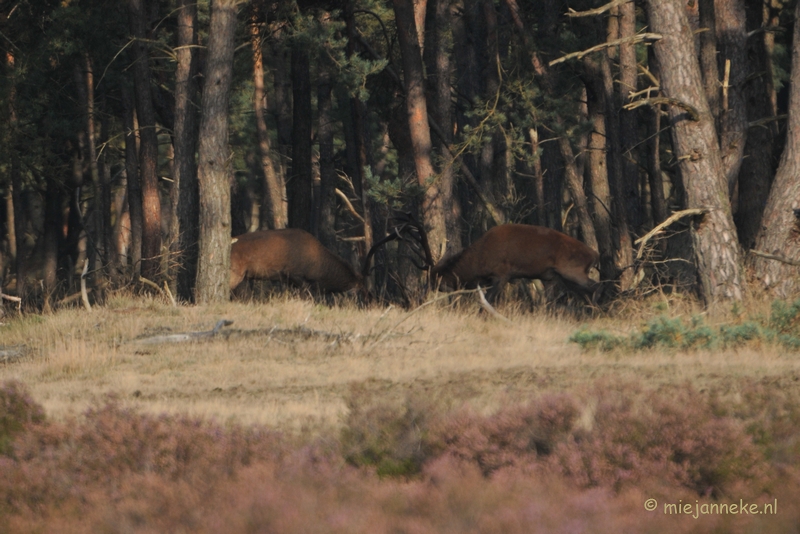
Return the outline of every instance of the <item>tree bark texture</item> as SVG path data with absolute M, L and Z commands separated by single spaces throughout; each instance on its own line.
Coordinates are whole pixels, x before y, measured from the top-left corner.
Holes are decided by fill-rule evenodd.
M 741 300 L 743 295 L 740 254 L 728 196 L 728 188 L 724 177 L 713 117 L 704 94 L 699 63 L 695 54 L 693 37 L 682 0 L 647 0 L 648 18 L 653 31 L 664 36 L 655 45 L 655 51 L 661 70 L 661 85 L 663 94 L 694 108 L 700 118 L 693 121 L 684 109 L 672 105 L 669 110 L 672 127 L 673 148 L 687 196 L 687 208 L 704 208 L 709 211 L 693 229 L 693 244 L 700 282 L 701 295 L 707 304 L 723 300 Z
M 292 154 L 291 175 L 287 184 L 287 191 L 289 199 L 288 212 L 288 222 L 290 227 L 303 229 L 307 231 L 311 231 L 312 187 L 312 117 L 310 71 L 309 53 L 305 46 L 299 42 L 292 47 L 291 69 L 293 104 Z
M 652 210 L 653 226 L 657 225 L 667 218 L 667 205 L 664 190 L 664 182 L 661 167 L 660 147 L 661 135 L 661 121 L 662 109 L 660 105 L 649 110 L 649 134 L 647 166 L 648 170 L 650 190 L 650 199 Z M 660 67 L 651 46 L 648 52 L 648 66 L 650 71 L 656 78 L 660 78 Z
M 230 152 L 228 144 L 228 107 L 232 74 L 237 5 L 234 0 L 212 0 L 207 59 L 202 99 L 198 159 L 199 208 L 200 232 L 198 269 L 196 287 L 196 298 L 198 303 L 222 302 L 229 299 L 231 227 L 230 198 Z
M 615 279 L 619 280 L 619 291 L 626 291 L 632 286 L 634 272 L 633 267 L 632 241 L 629 229 L 627 212 L 625 204 L 625 186 L 623 178 L 623 161 L 621 137 L 616 94 L 611 67 L 610 55 L 602 54 L 599 56 L 603 87 L 605 95 L 606 109 L 607 155 L 609 178 L 609 187 L 611 194 L 611 208 L 615 224 L 613 228 Z M 608 49 L 609 53 L 613 52 L 613 47 Z M 608 24 L 612 25 L 610 18 Z
M 776 176 L 770 192 L 756 243 L 756 250 L 795 261 L 800 260 L 800 219 L 798 215 L 800 208 L 800 124 L 800 54 L 800 2 L 795 9 L 789 102 L 789 113 L 786 142 Z M 785 298 L 795 295 L 800 287 L 800 267 L 786 263 L 754 256 L 753 262 L 756 275 L 767 290 L 776 297 Z
M 742 162 L 747 134 L 747 113 L 745 105 L 744 92 L 748 66 L 746 54 L 747 36 L 744 0 L 715 0 L 715 12 L 719 69 L 723 76 L 718 124 L 719 140 L 723 169 L 729 189 L 729 197 L 733 196 Z
M 444 200 L 441 193 L 441 182 L 436 178 L 431 160 L 431 145 L 430 128 L 428 122 L 422 58 L 414 16 L 413 6 L 411 0 L 393 0 L 393 4 L 397 26 L 403 65 L 403 75 L 409 128 L 411 137 L 418 183 L 423 188 L 422 215 L 432 252 L 436 255 L 443 249 L 446 241 L 446 232 L 444 208 Z
M 197 44 L 197 8 L 194 0 L 180 0 L 180 10 L 177 16 L 178 27 L 177 36 L 177 62 L 175 86 L 175 102 L 173 191 L 177 190 L 177 201 L 173 214 L 173 251 L 176 255 L 177 265 L 177 294 L 182 300 L 192 301 L 197 270 L 199 233 L 198 224 L 199 194 L 197 180 L 197 166 L 195 160 L 197 141 L 197 116 L 196 109 L 197 85 L 195 78 L 197 67 L 196 52 L 191 48 Z
M 638 152 L 637 147 L 639 143 L 638 120 L 637 112 L 633 110 L 626 110 L 621 107 L 630 101 L 628 95 L 637 90 L 637 70 L 636 49 L 633 43 L 629 42 L 619 45 L 619 66 L 620 78 L 617 86 L 617 95 L 616 102 L 620 124 L 620 138 L 622 154 L 623 190 L 624 201 L 627 211 L 628 223 L 635 232 L 643 225 L 643 199 L 639 192 Z M 635 7 L 634 2 L 626 2 L 619 6 L 619 38 L 631 37 L 636 33 L 635 22 Z
M 319 193 L 318 197 L 317 236 L 325 246 L 334 250 L 336 246 L 335 231 L 335 218 L 333 192 L 335 187 L 336 173 L 334 157 L 334 132 L 335 128 L 333 110 L 331 65 L 327 62 L 320 64 L 318 79 L 318 93 L 317 97 L 318 109 L 319 174 L 320 178 Z
M 608 175 L 606 122 L 605 112 L 607 108 L 601 70 L 596 58 L 586 56 L 583 61 L 586 91 L 588 120 L 593 125 L 588 137 L 585 170 L 591 190 L 591 213 L 597 237 L 598 252 L 600 253 L 600 271 L 601 279 L 608 280 L 614 278 L 612 227 L 611 198 Z
M 150 279 L 158 278 L 160 273 L 161 235 L 161 210 L 157 171 L 158 157 L 158 140 L 156 130 L 156 117 L 151 95 L 149 57 L 146 42 L 146 12 L 147 0 L 129 0 L 129 7 L 131 32 L 135 41 L 131 47 L 134 61 L 134 78 L 140 142 L 139 162 L 142 196 L 142 259 L 141 272 L 144 277 Z
M 777 164 L 775 153 L 775 132 L 773 128 L 777 123 L 773 121 L 749 129 L 745 148 L 745 152 L 738 178 L 737 208 L 734 215 L 740 242 L 746 251 L 753 247 L 759 230 L 764 208 L 766 204 Z M 770 66 L 771 60 L 767 51 L 766 40 L 769 32 L 761 32 L 751 36 L 747 43 L 748 71 L 752 77 L 744 86 L 745 105 L 748 122 L 755 122 L 774 117 L 774 110 L 772 105 L 773 85 Z M 755 31 L 770 22 L 768 17 L 764 18 L 765 8 L 759 4 L 747 5 L 747 30 Z
M 130 90 L 124 82 L 121 85 L 123 105 L 123 119 L 125 135 L 125 162 L 127 189 L 127 194 L 129 210 L 130 237 L 127 255 L 131 262 L 133 278 L 137 280 L 141 270 L 142 236 L 143 219 L 142 206 L 142 194 L 140 177 L 138 167 L 137 134 L 135 115 L 135 102 Z
M 717 56 L 717 38 L 715 14 L 715 0 L 699 0 L 698 8 L 699 12 L 699 26 L 697 36 L 699 44 L 699 55 L 703 87 L 710 111 L 716 124 L 719 115 L 720 105 L 720 79 Z
M 262 212 L 261 219 L 263 228 L 281 229 L 287 226 L 288 221 L 285 186 L 283 182 L 283 175 L 277 172 L 272 158 L 266 119 L 267 99 L 264 82 L 263 45 L 263 38 L 261 17 L 262 13 L 255 10 L 264 8 L 261 2 L 253 2 L 253 13 L 251 17 L 250 31 L 253 56 L 253 67 L 254 89 L 253 102 L 261 167 L 265 180 L 261 206 Z
M 445 219 L 447 246 L 446 254 L 461 250 L 460 207 L 455 197 L 454 159 L 449 147 L 453 142 L 453 120 L 451 94 L 451 39 L 450 30 L 451 26 L 450 3 L 445 0 L 428 0 L 427 27 L 427 37 L 428 45 L 423 52 L 427 73 L 428 107 L 431 116 L 439 125 L 445 138 L 434 137 L 434 147 L 441 157 L 440 180 L 440 189 Z

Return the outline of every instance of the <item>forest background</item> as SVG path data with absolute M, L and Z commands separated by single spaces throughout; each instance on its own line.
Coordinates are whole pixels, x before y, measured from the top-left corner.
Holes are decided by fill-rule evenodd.
M 26 0 L 0 3 L 0 115 L 0 287 L 33 309 L 45 309 L 74 295 L 85 263 L 93 300 L 102 302 L 107 290 L 146 280 L 169 287 L 183 302 L 227 300 L 228 238 L 257 228 L 305 228 L 356 266 L 373 243 L 391 230 L 393 214 L 411 211 L 424 222 L 436 260 L 462 249 L 495 224 L 515 222 L 543 225 L 571 234 L 600 252 L 600 275 L 622 292 L 655 286 L 697 293 L 704 303 L 742 299 L 748 277 L 777 296 L 788 296 L 797 288 L 798 128 L 800 97 L 790 91 L 792 77 L 800 76 L 793 2 L 733 0 L 618 2 L 515 1 L 190 2 Z M 402 242 L 379 254 L 374 284 L 380 295 L 407 301 L 420 276 Z M 670 233 L 638 241 L 668 218 Z

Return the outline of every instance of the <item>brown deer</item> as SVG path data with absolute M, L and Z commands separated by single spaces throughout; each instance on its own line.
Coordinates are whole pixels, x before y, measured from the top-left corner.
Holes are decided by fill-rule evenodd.
M 550 280 L 556 273 L 567 281 L 576 284 L 582 291 L 593 292 L 598 284 L 589 277 L 589 272 L 596 264 L 599 256 L 597 252 L 574 238 L 546 227 L 518 224 L 505 224 L 491 229 L 466 249 L 437 263 L 431 271 L 432 284 L 440 283 L 446 289 L 493 285 L 488 297 L 492 301 L 509 281 L 520 278 Z
M 234 239 L 230 252 L 231 264 L 230 289 L 234 289 L 246 278 L 251 278 L 271 280 L 286 279 L 297 284 L 311 284 L 326 292 L 343 292 L 356 288 L 363 288 L 362 277 L 344 260 L 323 246 L 321 242 L 309 233 L 300 229 L 278 229 L 257 231 L 241 235 Z

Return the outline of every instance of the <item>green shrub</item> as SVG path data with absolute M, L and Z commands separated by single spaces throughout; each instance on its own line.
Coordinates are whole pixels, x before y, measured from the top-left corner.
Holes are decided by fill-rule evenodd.
M 604 330 L 596 331 L 582 328 L 570 336 L 569 341 L 577 343 L 584 349 L 597 349 L 608 351 L 618 348 L 639 349 L 664 348 L 690 349 L 738 347 L 754 343 L 765 343 L 778 344 L 790 350 L 800 350 L 800 299 L 790 304 L 780 301 L 773 302 L 769 318 L 757 317 L 743 322 L 722 325 L 715 328 L 710 327 L 703 322 L 702 318 L 695 316 L 688 323 L 680 318 L 670 318 L 662 315 L 648 322 L 642 331 L 626 336 L 616 336 Z

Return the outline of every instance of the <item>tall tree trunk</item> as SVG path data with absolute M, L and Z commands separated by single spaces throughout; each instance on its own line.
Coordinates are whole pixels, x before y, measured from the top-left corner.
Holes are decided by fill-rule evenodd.
M 274 112 L 278 137 L 278 150 L 280 157 L 277 165 L 279 173 L 283 178 L 284 188 L 287 188 L 288 176 L 287 170 L 290 165 L 292 145 L 292 85 L 290 73 L 291 49 L 285 44 L 286 39 L 281 38 L 281 33 L 279 29 L 273 36 L 271 63 L 274 82 L 275 97 L 274 102 Z M 284 204 L 288 225 L 288 199 L 285 199 Z
M 237 5 L 237 0 L 212 0 L 208 45 L 208 53 L 202 99 L 202 117 L 200 126 L 198 179 L 200 198 L 199 208 L 200 234 L 196 297 L 198 303 L 222 302 L 229 300 L 231 226 L 230 177 L 230 152 L 228 144 L 228 107 L 232 74 Z
M 598 244 L 593 222 L 591 218 L 585 193 L 583 187 L 583 178 L 578 168 L 572 147 L 569 140 L 564 136 L 560 136 L 558 142 L 564 164 L 566 183 L 573 201 L 583 236 L 583 240 L 586 245 L 596 250 L 598 249 Z
M 611 199 L 611 205 L 606 207 L 611 209 L 614 222 L 612 228 L 614 248 L 614 263 L 615 277 L 619 282 L 619 290 L 624 291 L 630 288 L 633 280 L 633 273 L 632 242 L 628 222 L 628 214 L 625 203 L 624 170 L 621 138 L 618 102 L 612 73 L 610 56 L 615 52 L 613 48 L 609 48 L 606 54 L 602 54 L 598 56 L 606 109 L 606 139 L 607 161 Z M 609 34 L 612 26 L 616 27 L 618 23 L 608 20 Z
M 427 114 L 427 105 L 425 97 L 423 65 L 413 8 L 411 0 L 392 0 L 394 9 L 403 64 L 403 75 L 409 128 L 411 136 L 418 184 L 425 190 L 422 205 L 422 217 L 427 230 L 431 249 L 436 254 L 443 250 L 447 239 L 443 201 L 441 193 L 441 183 L 435 175 L 431 160 L 431 140 Z
M 715 0 L 715 11 L 717 39 L 719 50 L 718 60 L 720 69 L 723 73 L 723 83 L 718 124 L 720 149 L 724 173 L 727 181 L 730 198 L 733 196 L 742 162 L 747 134 L 747 111 L 745 105 L 744 94 L 748 63 L 746 55 L 747 38 L 744 0 Z
M 423 52 L 428 78 L 428 109 L 444 135 L 444 139 L 434 138 L 434 147 L 441 156 L 440 181 L 440 189 L 445 219 L 447 246 L 446 253 L 461 250 L 460 208 L 455 197 L 454 158 L 448 147 L 453 143 L 453 122 L 451 98 L 451 64 L 450 30 L 451 26 L 450 13 L 450 2 L 443 0 L 428 0 L 427 21 L 427 39 L 428 43 Z
M 737 227 L 740 242 L 745 250 L 752 248 L 759 230 L 763 211 L 767 201 L 776 165 L 775 154 L 775 133 L 772 127 L 776 124 L 774 121 L 749 129 L 745 148 L 745 152 L 738 178 L 738 206 L 734 217 Z M 746 102 L 747 121 L 752 123 L 775 117 L 771 98 L 774 93 L 770 67 L 771 61 L 767 51 L 766 41 L 768 32 L 759 32 L 748 39 L 748 72 L 753 73 L 753 77 L 745 85 L 744 93 Z M 761 4 L 747 4 L 748 31 L 756 31 L 770 23 L 767 10 Z
M 372 203 L 368 194 L 367 172 L 372 172 L 368 141 L 368 134 L 367 107 L 357 95 L 349 99 L 349 120 L 345 120 L 345 134 L 347 146 L 347 158 L 348 166 L 352 173 L 353 187 L 355 193 L 361 201 L 362 209 L 364 246 L 361 252 L 362 258 L 372 246 L 373 240 L 373 214 Z M 355 1 L 348 0 L 345 5 L 345 11 L 344 15 L 348 37 L 347 50 L 348 58 L 359 53 L 358 36 L 354 15 Z M 367 286 L 370 291 L 374 288 Z
M 288 220 L 289 226 L 309 231 L 311 227 L 312 187 L 313 178 L 312 173 L 312 117 L 310 71 L 309 53 L 302 44 L 297 43 L 292 47 L 291 68 L 293 103 L 292 155 L 291 174 L 287 184 L 288 204 Z
M 264 184 L 260 215 L 261 221 L 260 227 L 277 229 L 286 228 L 288 221 L 286 198 L 286 192 L 282 174 L 277 173 L 272 158 L 269 137 L 266 120 L 267 98 L 264 83 L 263 44 L 262 20 L 264 6 L 263 2 L 253 2 L 250 26 L 251 46 L 253 54 L 253 67 L 254 89 L 253 102 L 261 167 L 264 177 Z
M 156 130 L 156 121 L 150 85 L 149 57 L 146 42 L 146 0 L 129 0 L 129 6 L 131 30 L 134 40 L 132 51 L 134 62 L 134 76 L 140 143 L 139 161 L 142 193 L 142 277 L 153 279 L 160 277 L 161 231 L 161 210 L 157 171 L 158 155 L 158 140 Z
M 25 243 L 24 235 L 27 218 L 23 204 L 22 193 L 22 180 L 19 156 L 14 148 L 12 148 L 10 171 L 11 177 L 13 209 L 14 225 L 13 231 L 14 231 L 16 243 L 16 260 L 15 264 L 16 272 L 16 292 L 17 296 L 25 300 L 27 296 L 27 289 L 26 285 L 27 273 L 27 260 L 28 252 Z M 17 122 L 12 112 L 12 123 Z
M 321 60 L 319 64 L 317 101 L 318 105 L 318 129 L 320 185 L 319 189 L 318 202 L 315 208 L 318 212 L 317 223 L 317 236 L 323 244 L 329 248 L 334 249 L 336 245 L 335 234 L 335 218 L 333 192 L 335 187 L 336 172 L 334 158 L 334 120 L 332 101 L 332 92 L 333 86 L 331 73 L 332 67 L 327 61 Z
M 197 270 L 199 233 L 198 228 L 199 196 L 195 155 L 197 144 L 197 116 L 196 109 L 197 85 L 196 81 L 197 67 L 197 55 L 193 48 L 197 43 L 197 7 L 194 0 L 180 0 L 180 10 L 177 17 L 178 26 L 177 39 L 178 44 L 175 89 L 175 106 L 173 192 L 177 191 L 177 203 L 173 200 L 173 251 L 176 255 L 176 288 L 179 298 L 185 301 L 192 301 Z
M 135 118 L 135 105 L 133 96 L 124 81 L 121 86 L 123 105 L 123 119 L 125 134 L 125 162 L 128 204 L 130 223 L 130 243 L 128 249 L 128 256 L 131 262 L 133 279 L 137 280 L 141 271 L 142 237 L 143 232 L 142 193 L 140 177 L 138 168 L 137 133 L 138 129 Z
M 601 69 L 595 58 L 586 56 L 583 61 L 586 80 L 588 120 L 593 125 L 587 142 L 586 171 L 592 194 L 591 212 L 597 236 L 598 250 L 600 254 L 600 274 L 602 279 L 611 280 L 615 277 L 614 262 L 614 247 L 612 237 L 612 202 L 609 185 L 607 149 L 606 122 L 605 114 L 607 109 Z
M 44 306 L 45 310 L 50 309 L 50 298 L 56 288 L 58 263 L 59 239 L 59 233 L 63 224 L 63 208 L 62 204 L 63 194 L 55 180 L 50 179 L 46 181 L 43 235 L 43 248 L 42 253 L 43 257 L 42 274 Z
M 741 272 L 741 261 L 735 227 L 733 223 L 727 185 L 724 177 L 713 117 L 704 94 L 699 64 L 694 48 L 694 41 L 682 0 L 648 0 L 647 7 L 649 21 L 653 31 L 664 36 L 654 45 L 661 71 L 661 86 L 665 95 L 693 108 L 697 115 L 695 120 L 681 107 L 671 106 L 669 111 L 672 127 L 673 148 L 686 192 L 688 208 L 703 208 L 709 210 L 693 228 L 694 251 L 700 280 L 701 295 L 707 304 L 722 300 L 741 300 L 743 293 L 743 282 Z
M 651 200 L 653 224 L 654 226 L 665 220 L 667 216 L 667 208 L 664 190 L 663 177 L 661 169 L 660 151 L 661 119 L 662 110 L 660 105 L 650 109 L 648 155 L 648 170 Z M 660 71 L 657 60 L 650 46 L 648 52 L 648 66 L 650 71 L 656 78 L 660 77 Z
M 700 0 L 698 6 L 700 27 L 697 34 L 699 45 L 701 74 L 703 82 L 703 87 L 710 111 L 716 125 L 720 110 L 720 79 L 717 55 L 717 38 L 715 8 L 715 0 Z
M 84 54 L 82 65 L 75 64 L 74 77 L 76 87 L 80 100 L 84 122 L 83 131 L 80 136 L 83 141 L 83 159 L 87 162 L 93 191 L 93 203 L 91 212 L 85 215 L 86 230 L 89 246 L 87 252 L 89 260 L 89 268 L 95 285 L 99 285 L 104 277 L 103 272 L 103 244 L 104 231 L 103 226 L 103 210 L 100 177 L 97 157 L 96 142 L 96 133 L 94 111 L 94 88 L 92 66 L 88 54 Z
M 628 223 L 635 232 L 643 225 L 643 199 L 639 192 L 638 153 L 639 136 L 637 127 L 639 122 L 636 110 L 626 110 L 621 107 L 629 101 L 628 95 L 637 90 L 637 63 L 635 45 L 631 42 L 619 45 L 619 61 L 620 79 L 617 88 L 616 104 L 620 123 L 620 138 L 622 153 L 623 190 L 624 200 L 627 210 Z M 626 2 L 619 6 L 619 38 L 633 37 L 636 31 L 635 22 L 635 7 L 634 2 Z
M 800 79 L 800 2 L 794 11 L 794 21 L 789 102 L 789 113 L 786 142 L 778 170 L 768 198 L 756 244 L 756 250 L 788 259 L 795 262 L 800 260 L 800 190 L 800 145 Z M 800 267 L 780 261 L 755 256 L 753 262 L 756 275 L 767 290 L 777 297 L 785 298 L 796 295 L 799 286 Z

